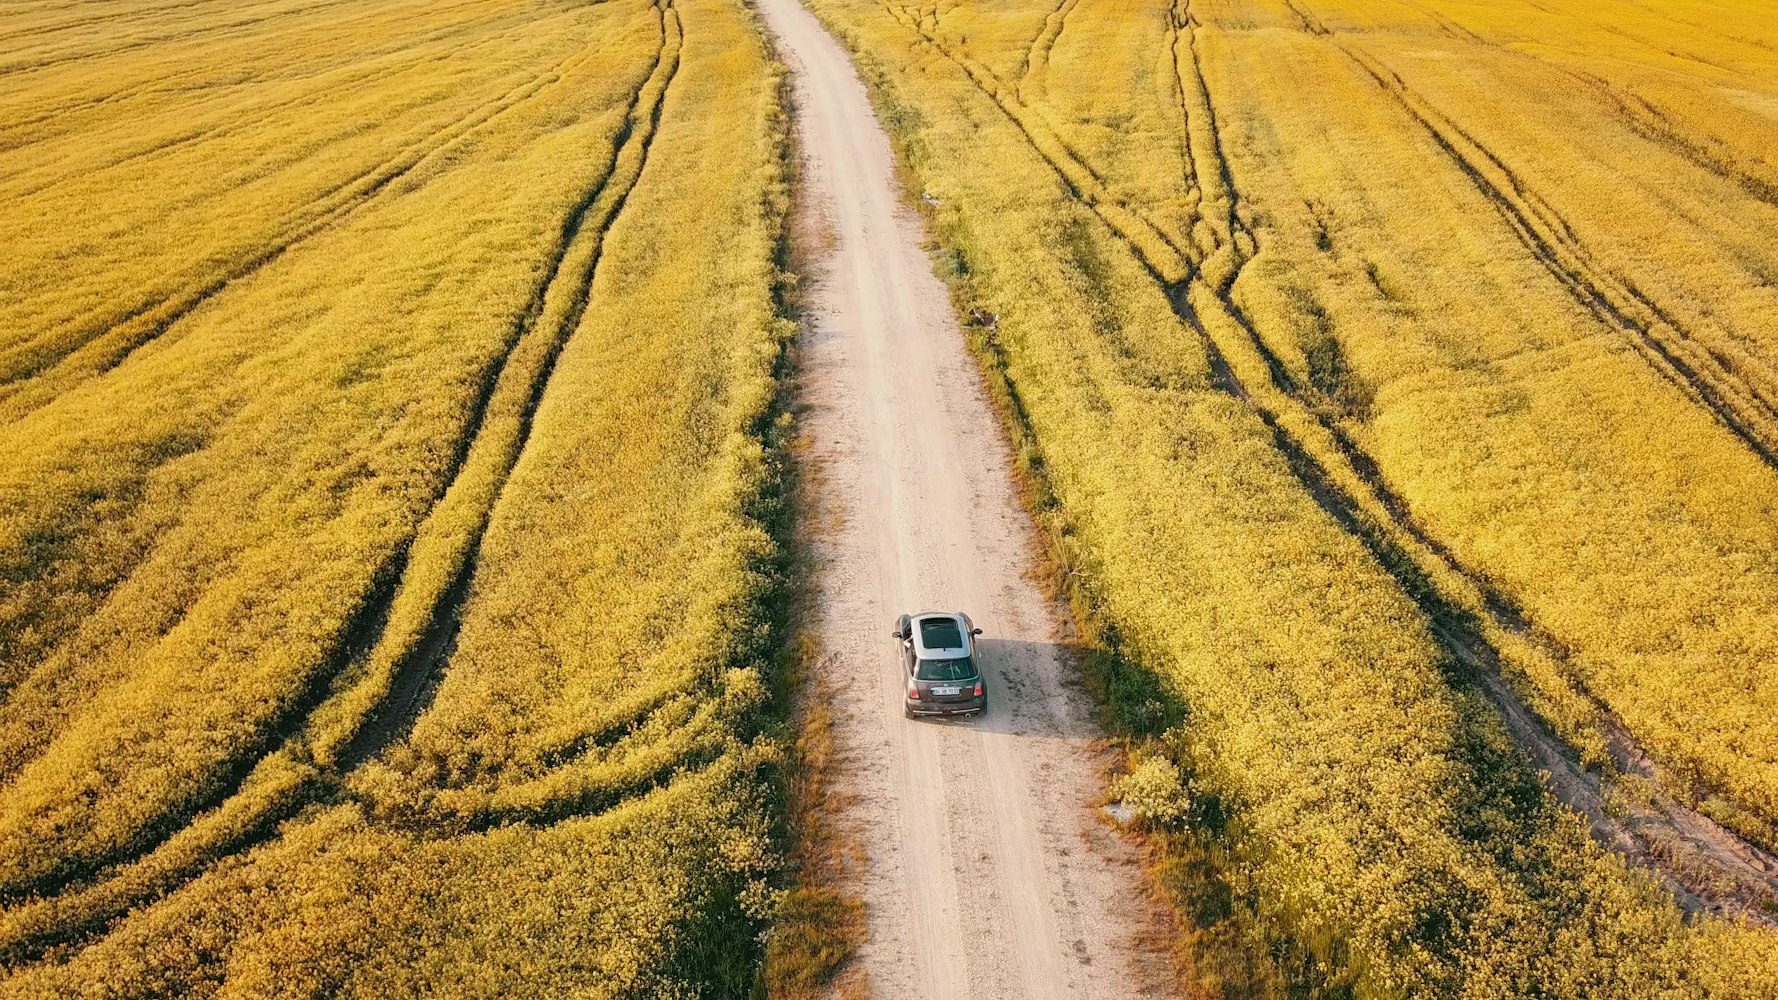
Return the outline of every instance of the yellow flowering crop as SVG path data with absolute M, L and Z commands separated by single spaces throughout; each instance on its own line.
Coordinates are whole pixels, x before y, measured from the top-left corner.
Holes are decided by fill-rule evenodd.
M 1538 783 L 1480 678 L 1497 670 L 1587 764 L 1610 773 L 1617 725 L 1655 757 L 1674 793 L 1769 848 L 1778 808 L 1774 659 L 1778 620 L 1778 426 L 1770 403 L 1778 305 L 1774 24 L 1760 4 L 1499 4 L 1354 0 L 1193 0 L 1189 2 L 812 0 L 856 54 L 932 216 L 951 273 L 1081 609 L 1121 655 L 1101 672 L 1114 711 L 1149 742 L 1130 791 L 1172 848 L 1160 874 L 1180 890 L 1200 972 L 1221 989 L 1329 996 L 1760 996 L 1778 977 L 1778 939 L 1733 920 L 1685 922 L 1659 882 L 1602 851 Z M 1179 767 L 1178 807 L 1157 800 L 1155 754 Z
M 0 994 L 21 996 L 458 995 L 687 996 L 749 989 L 774 868 L 766 603 L 775 585 L 773 400 L 785 324 L 775 304 L 785 145 L 777 73 L 745 7 L 722 0 L 610 0 L 604 3 L 130 3 L 39 3 L 0 14 L 0 199 L 0 751 Z

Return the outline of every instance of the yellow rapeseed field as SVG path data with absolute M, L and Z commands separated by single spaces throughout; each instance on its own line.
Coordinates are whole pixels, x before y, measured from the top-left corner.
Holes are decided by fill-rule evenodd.
M 0 996 L 742 996 L 758 993 L 762 935 L 784 877 L 777 660 L 782 655 L 783 233 L 788 135 L 779 73 L 750 10 L 738 0 L 474 0 L 25 0 L 0 11 L 0 870 Z M 1778 876 L 1740 876 L 1778 842 L 1778 20 L 1756 0 L 1148 0 L 807 0 L 854 52 L 916 196 L 1090 646 L 1094 678 L 1131 755 L 1114 789 L 1156 844 L 1154 876 L 1178 905 L 1192 985 L 1222 996 L 1767 998 L 1778 975 Z
M 0 994 L 20 996 L 411 995 L 449 985 L 458 995 L 731 996 L 751 986 L 776 860 L 775 742 L 767 735 L 776 557 L 775 374 L 787 325 L 776 309 L 784 143 L 777 73 L 745 7 L 722 0 L 610 0 L 604 3 L 129 3 L 20 5 L 0 15 L 0 229 L 0 688 Z
M 1653 755 L 1665 793 L 1772 847 L 1777 816 L 1778 426 L 1769 401 L 1778 316 L 1778 81 L 1772 57 L 1778 26 L 1757 4 L 1494 4 L 1357 0 L 1179 0 L 1173 3 L 813 0 L 858 57 L 944 245 L 937 264 L 951 275 L 1082 610 L 1111 649 L 1101 676 L 1116 713 L 1143 740 L 1124 790 L 1170 847 L 1161 877 L 1177 888 L 1206 981 L 1237 994 L 1396 996 L 1765 996 L 1778 979 L 1778 936 L 1738 917 L 1683 919 L 1666 885 L 1601 849 L 1539 783 L 1503 719 L 1497 670 L 1609 785 L 1637 746 Z

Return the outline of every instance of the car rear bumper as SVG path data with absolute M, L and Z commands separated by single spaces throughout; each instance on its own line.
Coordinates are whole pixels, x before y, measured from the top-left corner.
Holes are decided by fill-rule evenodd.
M 904 699 L 904 704 L 908 713 L 913 715 L 930 716 L 959 715 L 980 713 L 986 708 L 986 696 L 950 701 L 941 701 L 925 700 L 917 701 Z

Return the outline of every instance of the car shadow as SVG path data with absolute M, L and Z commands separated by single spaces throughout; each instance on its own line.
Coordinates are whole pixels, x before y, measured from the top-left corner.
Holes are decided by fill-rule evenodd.
M 1105 735 L 1098 723 L 1099 708 L 1090 691 L 1079 653 L 1072 647 L 1057 643 L 984 637 L 976 641 L 978 668 L 987 683 L 989 703 L 986 713 L 973 716 L 922 716 L 915 720 L 924 724 L 961 727 L 1010 736 L 1074 739 L 1093 739 Z

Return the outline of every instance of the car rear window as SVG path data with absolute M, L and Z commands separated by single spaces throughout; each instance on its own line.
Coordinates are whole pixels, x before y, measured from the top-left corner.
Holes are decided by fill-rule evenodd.
M 921 659 L 916 666 L 916 676 L 919 680 L 938 681 L 967 680 L 976 677 L 976 669 L 971 656 L 965 656 L 960 658 L 937 660 Z
M 922 643 L 928 649 L 961 649 L 964 644 L 961 630 L 956 620 L 947 618 L 923 619 L 920 624 Z

